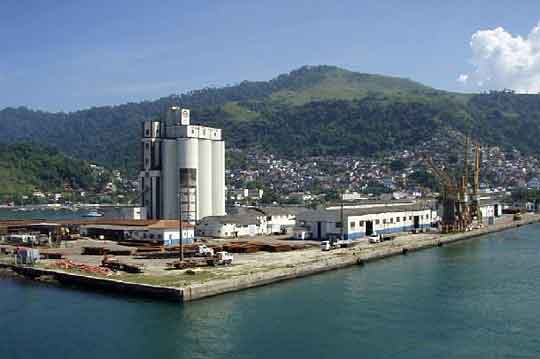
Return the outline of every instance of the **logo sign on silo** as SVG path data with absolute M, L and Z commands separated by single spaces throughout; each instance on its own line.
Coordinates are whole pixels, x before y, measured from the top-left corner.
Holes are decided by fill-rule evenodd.
M 190 110 L 188 109 L 182 109 L 181 112 L 181 125 L 189 125 L 190 123 Z

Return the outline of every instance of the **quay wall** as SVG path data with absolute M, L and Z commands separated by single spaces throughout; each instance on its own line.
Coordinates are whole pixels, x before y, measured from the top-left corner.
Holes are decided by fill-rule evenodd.
M 437 234 L 422 240 L 373 249 L 369 251 L 356 250 L 353 248 L 341 253 L 330 255 L 324 260 L 317 260 L 310 263 L 303 263 L 291 266 L 285 269 L 278 269 L 266 272 L 256 272 L 232 279 L 213 281 L 207 284 L 195 285 L 184 288 L 182 297 L 185 302 L 204 298 L 221 294 L 279 282 L 286 280 L 293 279 L 342 268 L 357 264 L 361 264 L 393 256 L 424 249 L 430 248 L 468 239 L 476 238 L 480 236 L 530 224 L 540 222 L 540 216 L 528 216 L 520 221 L 498 224 L 468 232 L 444 235 Z
M 92 289 L 100 291 L 111 292 L 126 295 L 131 295 L 170 301 L 177 302 L 182 302 L 182 292 L 181 288 L 177 288 L 142 284 L 106 278 L 101 278 L 56 270 L 50 270 L 33 267 L 8 265 L 3 267 L 8 267 L 15 272 L 26 277 L 35 278 L 43 277 L 50 278 L 57 281 L 62 285 L 71 286 L 84 289 Z
M 359 265 L 388 257 L 469 239 L 500 231 L 540 222 L 540 215 L 527 215 L 520 221 L 496 224 L 469 232 L 444 235 L 436 234 L 422 238 L 400 242 L 399 239 L 385 245 L 376 245 L 368 249 L 362 248 L 349 248 L 329 252 L 324 256 L 311 261 L 288 265 L 287 267 L 265 271 L 253 272 L 233 278 L 218 280 L 213 280 L 203 284 L 196 284 L 182 288 L 168 287 L 135 283 L 106 278 L 99 278 L 82 274 L 63 272 L 65 271 L 3 264 L 0 267 L 7 267 L 14 271 L 27 277 L 51 277 L 62 284 L 103 291 L 148 297 L 175 302 L 187 302 L 226 293 L 279 282 L 302 277 L 355 265 Z

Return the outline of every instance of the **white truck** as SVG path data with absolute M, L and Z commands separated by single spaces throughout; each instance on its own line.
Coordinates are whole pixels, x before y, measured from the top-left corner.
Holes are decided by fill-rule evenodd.
M 369 243 L 379 243 L 381 242 L 381 238 L 380 235 L 375 232 L 368 236 Z
M 202 257 L 210 257 L 214 256 L 214 250 L 211 248 L 210 248 L 203 244 L 198 246 L 196 252 L 195 251 L 195 256 Z
M 337 240 L 335 241 L 323 241 L 320 243 L 320 247 L 322 251 L 331 251 L 329 250 L 340 248 L 340 245 L 338 241 Z
M 210 266 L 225 265 L 229 265 L 233 263 L 233 256 L 227 252 L 223 251 L 219 251 L 221 252 L 218 252 L 207 260 L 207 264 Z

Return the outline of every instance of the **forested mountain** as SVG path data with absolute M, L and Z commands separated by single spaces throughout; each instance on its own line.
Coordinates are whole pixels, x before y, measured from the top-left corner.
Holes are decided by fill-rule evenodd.
M 90 189 L 96 186 L 96 176 L 88 163 L 83 161 L 70 158 L 55 150 L 40 145 L 24 144 L 14 144 L 12 145 L 0 145 L 0 198 L 23 193 L 28 194 L 35 190 L 50 191 L 62 191 L 67 187 L 74 189 Z
M 357 73 L 330 66 L 306 66 L 269 81 L 252 82 L 245 81 L 237 85 L 220 88 L 209 88 L 149 101 L 116 106 L 98 107 L 71 113 L 48 113 L 21 108 L 8 108 L 0 111 L 0 142 L 32 141 L 52 146 L 72 156 L 136 172 L 141 121 L 158 117 L 172 104 L 192 108 L 192 122 L 223 128 L 228 146 L 249 149 L 257 148 L 289 156 L 329 154 L 369 155 L 384 150 L 409 147 L 430 138 L 434 132 L 455 131 L 471 134 L 478 141 L 512 147 L 525 152 L 540 153 L 540 95 L 520 95 L 508 92 L 471 95 L 456 94 L 433 89 L 407 79 Z

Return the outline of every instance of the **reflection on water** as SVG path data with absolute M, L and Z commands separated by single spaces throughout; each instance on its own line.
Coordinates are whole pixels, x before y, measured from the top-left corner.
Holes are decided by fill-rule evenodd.
M 35 357 L 54 352 L 56 357 L 77 358 L 115 357 L 144 358 L 335 358 L 355 357 L 376 358 L 536 358 L 540 348 L 540 316 L 536 315 L 540 296 L 540 225 L 535 225 L 488 236 L 478 240 L 427 250 L 347 269 L 181 305 L 107 295 L 9 280 L 0 280 L 0 332 L 2 336 L 0 358 Z

